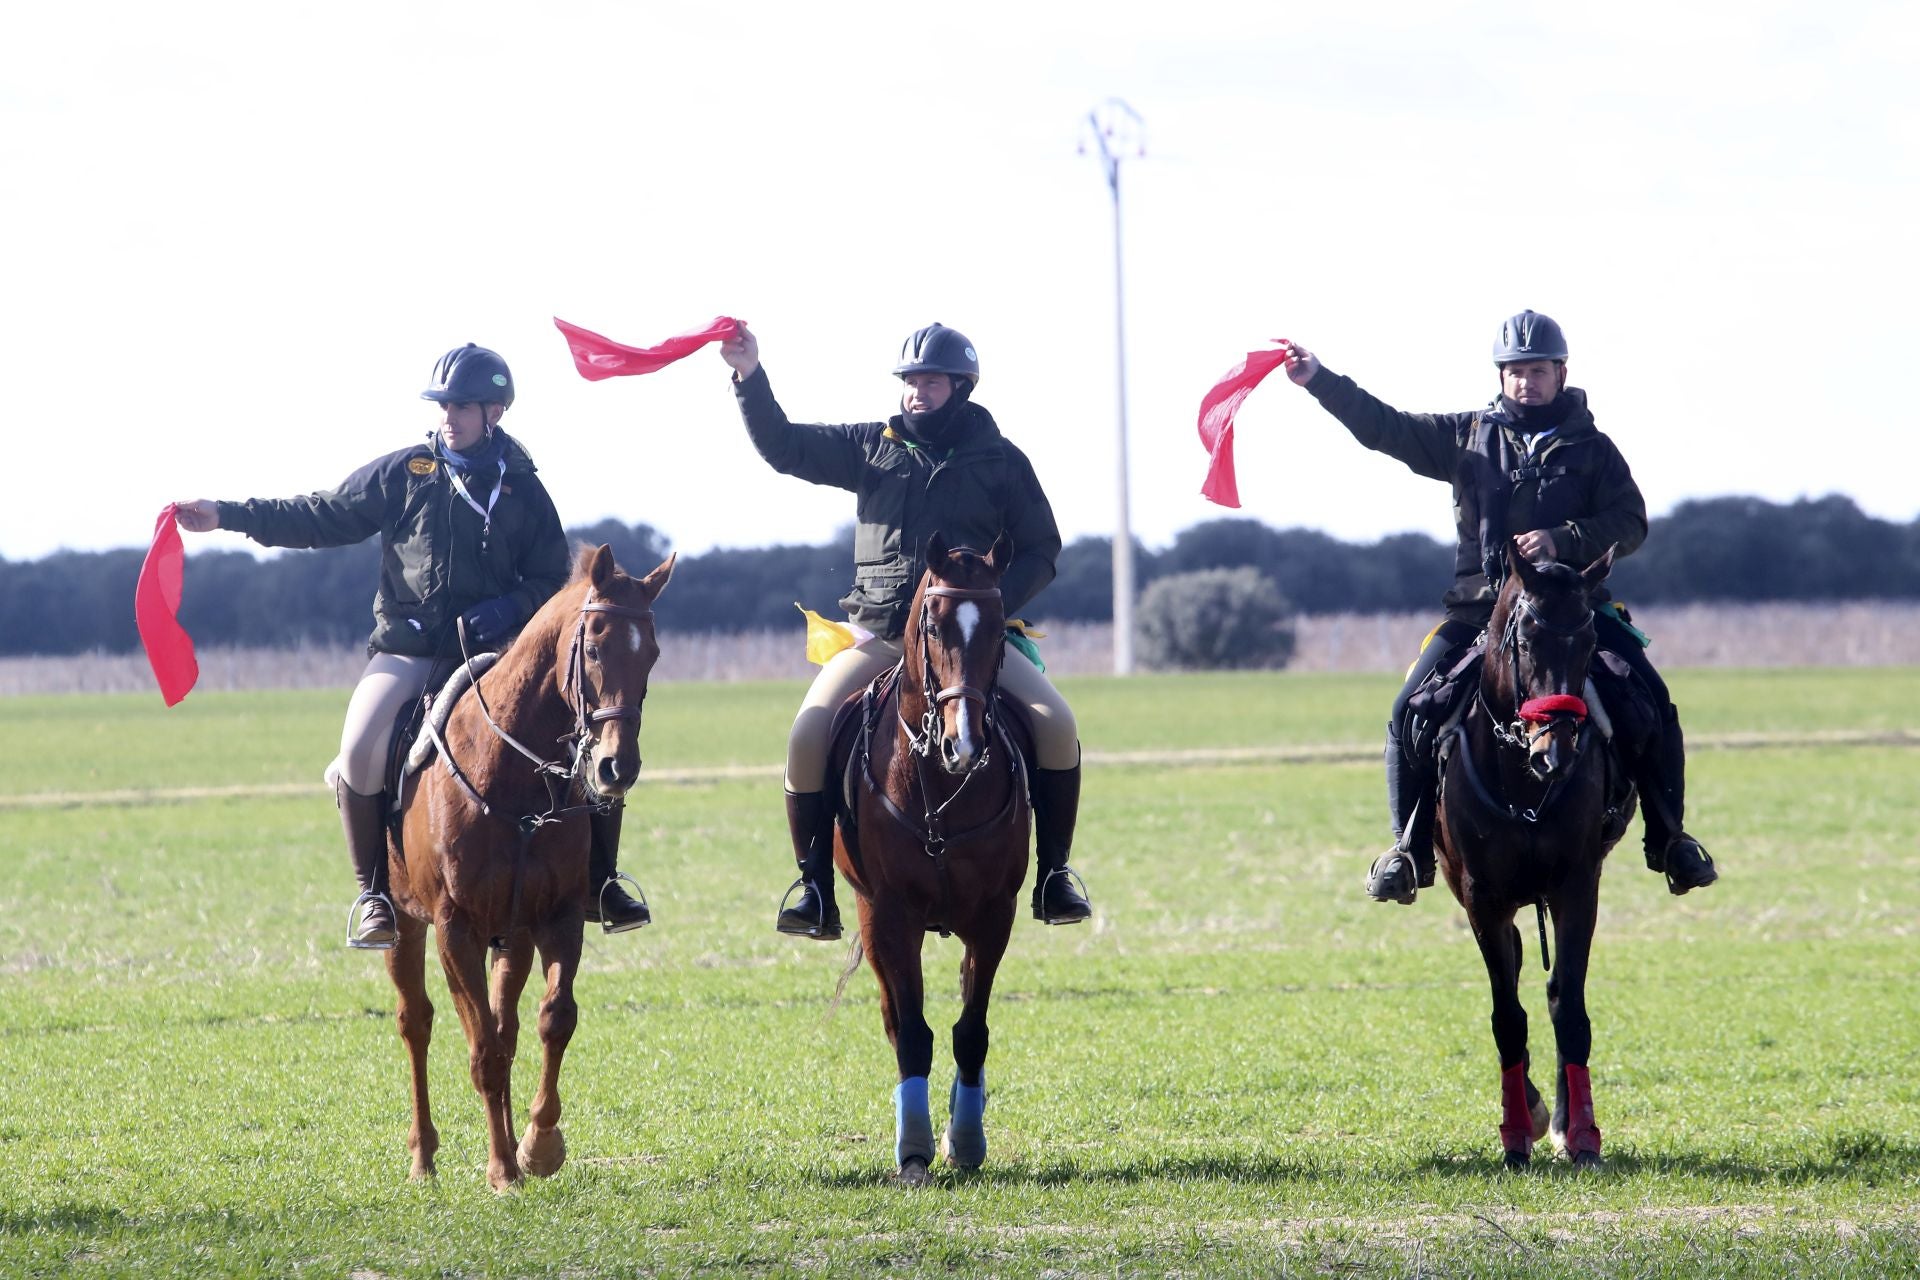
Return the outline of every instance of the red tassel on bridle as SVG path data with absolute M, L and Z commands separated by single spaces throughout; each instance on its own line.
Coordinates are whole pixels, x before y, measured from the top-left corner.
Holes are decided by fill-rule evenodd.
M 1528 700 L 1519 708 L 1517 715 L 1520 720 L 1537 723 L 1545 723 L 1562 714 L 1569 714 L 1578 719 L 1585 718 L 1589 712 L 1583 698 L 1568 694 L 1554 694 Z

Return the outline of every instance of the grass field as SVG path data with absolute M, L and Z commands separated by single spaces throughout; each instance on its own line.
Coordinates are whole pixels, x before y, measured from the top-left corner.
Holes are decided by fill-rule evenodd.
M 890 1187 L 893 1063 L 864 972 L 828 1011 L 844 950 L 775 936 L 772 907 L 790 866 L 776 785 L 764 779 L 645 785 L 628 818 L 624 863 L 642 877 L 660 923 L 639 934 L 588 938 L 579 1027 L 563 1081 L 570 1162 L 557 1177 L 498 1198 L 484 1185 L 484 1128 L 443 982 L 433 1064 L 441 1175 L 433 1185 L 406 1182 L 406 1075 L 382 965 L 339 944 L 349 881 L 335 815 L 316 780 L 334 745 L 342 693 L 198 694 L 170 712 L 148 695 L 0 700 L 0 1275 L 559 1276 L 715 1273 L 954 1275 L 1883 1275 L 1920 1273 L 1920 834 L 1920 751 L 1871 743 L 1695 750 L 1694 823 L 1726 870 L 1715 889 L 1673 900 L 1624 842 L 1607 875 L 1592 985 L 1595 1093 L 1609 1168 L 1590 1177 L 1544 1160 L 1519 1177 L 1499 1171 L 1497 1070 L 1479 955 L 1444 892 L 1405 910 L 1366 903 L 1357 881 L 1383 834 L 1377 763 L 1091 766 L 1078 857 L 1099 909 L 1092 928 L 1019 926 L 996 992 L 987 1167 L 914 1194 Z M 1090 750 L 1372 745 L 1393 688 L 1383 678 L 1278 675 L 1066 681 Z M 1674 673 L 1690 732 L 1699 744 L 1765 734 L 1903 733 L 1920 698 L 1920 669 Z M 798 685 L 677 685 L 655 688 L 642 741 L 650 769 L 773 764 Z M 956 1016 L 957 943 L 929 939 L 937 1123 L 951 1071 L 941 1029 Z M 48 803 L 49 795 L 226 787 L 260 794 Z M 1537 1056 L 1550 1060 L 1551 1036 L 1530 929 L 1526 989 Z M 531 1095 L 527 1033 L 518 1102 Z

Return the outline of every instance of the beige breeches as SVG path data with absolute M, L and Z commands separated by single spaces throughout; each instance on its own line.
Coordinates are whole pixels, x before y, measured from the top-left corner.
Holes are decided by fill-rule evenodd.
M 337 762 L 340 775 L 350 789 L 365 796 L 384 790 L 385 772 L 393 726 L 403 706 L 423 693 L 434 663 L 431 659 L 376 653 L 369 661 L 349 700 Z
M 809 688 L 790 731 L 786 769 L 786 788 L 800 794 L 824 789 L 832 721 L 837 708 L 851 695 L 901 659 L 901 643 L 874 638 L 855 648 L 840 651 L 824 665 Z M 1044 674 L 1019 651 L 1007 653 L 1000 677 L 1001 688 L 1028 708 L 1035 732 L 1036 767 L 1053 770 L 1071 769 L 1079 763 L 1078 729 L 1072 710 Z

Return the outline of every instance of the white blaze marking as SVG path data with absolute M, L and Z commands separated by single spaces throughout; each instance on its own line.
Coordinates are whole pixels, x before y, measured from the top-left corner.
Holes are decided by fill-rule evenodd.
M 630 642 L 631 652 L 638 653 L 642 646 L 642 635 L 636 622 L 629 622 Z
M 959 605 L 956 616 L 961 632 L 963 646 L 970 646 L 980 618 L 979 607 L 975 602 L 967 601 Z

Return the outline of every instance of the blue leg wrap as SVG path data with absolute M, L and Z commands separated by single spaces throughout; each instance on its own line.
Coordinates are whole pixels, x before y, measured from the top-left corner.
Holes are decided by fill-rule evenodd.
M 950 1120 L 943 1146 L 944 1154 L 949 1162 L 960 1168 L 976 1168 L 984 1161 L 987 1146 L 983 1123 L 986 1094 L 984 1072 L 979 1086 L 967 1086 L 956 1077 L 950 1093 Z
M 930 1164 L 935 1150 L 929 1110 L 928 1081 L 926 1077 L 912 1077 L 900 1082 L 894 1092 L 896 1115 L 896 1155 L 898 1164 L 903 1167 L 910 1157 Z

